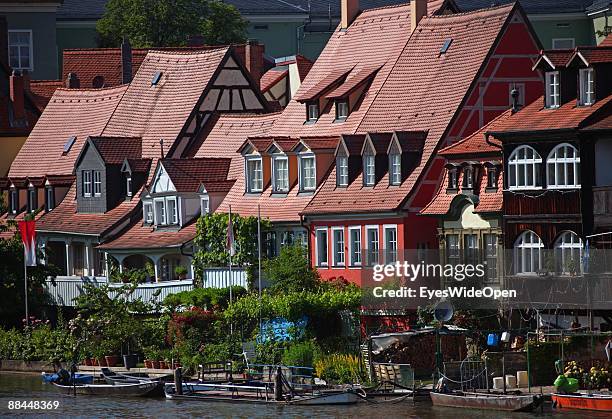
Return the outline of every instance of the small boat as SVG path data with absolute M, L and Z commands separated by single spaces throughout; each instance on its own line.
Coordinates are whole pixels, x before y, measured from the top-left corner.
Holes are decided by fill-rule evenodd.
M 102 376 L 108 385 L 136 384 L 146 382 L 156 383 L 155 388 L 148 393 L 147 396 L 156 397 L 160 397 L 164 396 L 164 383 L 168 378 L 170 376 L 165 376 L 158 378 L 150 378 L 147 374 L 131 375 L 117 373 L 107 368 L 102 368 L 101 371 Z
M 553 407 L 560 409 L 568 409 L 591 410 L 597 411 L 612 412 L 612 394 L 591 394 L 591 395 L 582 393 L 570 394 L 562 394 L 554 393 L 552 396 Z
M 70 378 L 77 384 L 93 384 L 94 379 L 93 375 L 87 374 L 76 373 Z M 60 378 L 57 373 L 46 373 L 42 372 L 42 379 L 44 383 L 50 383 L 57 382 Z
M 59 390 L 66 394 L 93 395 L 131 397 L 146 396 L 157 388 L 159 382 L 149 381 L 142 381 L 138 383 L 108 384 L 85 384 L 68 386 L 55 383 L 51 383 Z
M 542 401 L 541 396 L 537 395 L 508 395 L 489 393 L 470 393 L 458 391 L 450 393 L 431 392 L 430 396 L 434 406 L 465 408 L 484 410 L 513 411 L 530 411 L 539 406 Z

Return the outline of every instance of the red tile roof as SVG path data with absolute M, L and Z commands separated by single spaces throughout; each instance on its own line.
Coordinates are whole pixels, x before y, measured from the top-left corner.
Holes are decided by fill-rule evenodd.
M 87 137 L 101 134 L 121 98 L 126 90 L 126 85 L 114 88 L 90 90 L 70 89 L 58 88 L 10 167 L 9 176 L 15 177 L 57 175 L 71 175 L 74 168 L 74 163 Z M 62 152 L 67 141 L 71 136 L 76 136 L 76 141 L 67 153 Z
M 196 226 L 195 221 L 177 231 L 165 230 L 164 229 L 156 230 L 151 226 L 144 225 L 139 222 L 132 226 L 125 232 L 115 239 L 98 246 L 96 248 L 103 250 L 134 249 L 141 249 L 145 250 L 154 249 L 160 249 L 178 247 L 192 240 L 196 235 Z
M 335 99 L 345 97 L 359 87 L 368 82 L 374 77 L 375 73 L 379 70 L 381 66 L 376 66 L 372 68 L 365 67 L 361 69 L 349 78 L 343 84 L 325 96 L 330 99 Z
M 260 88 L 263 94 L 264 93 L 271 89 L 275 85 L 286 77 L 289 73 L 288 69 L 280 70 L 276 68 L 273 68 L 264 73 L 260 81 Z
M 75 176 L 71 174 L 72 175 L 47 175 L 46 179 L 52 187 L 53 186 L 70 186 L 74 181 L 76 177 Z
M 63 51 L 63 55 L 62 80 L 66 80 L 68 73 L 72 73 L 76 74 L 80 82 L 80 88 L 94 88 L 93 81 L 95 77 L 102 77 L 104 82 L 104 86 L 117 86 L 122 84 L 122 69 L 121 48 L 96 48 L 94 49 L 67 49 Z M 132 75 L 136 74 L 148 51 L 147 49 L 134 49 L 132 52 Z
M 203 51 L 189 52 L 174 52 L 150 51 L 126 91 L 124 96 L 103 132 L 104 136 L 142 137 L 143 157 L 157 158 L 160 154 L 160 138 L 165 140 L 163 150 L 168 151 L 180 133 L 194 108 L 229 49 L 225 47 Z M 158 72 L 162 72 L 162 78 L 158 85 L 152 87 L 151 82 L 153 75 Z
M 257 137 L 249 137 L 241 146 L 236 152 L 241 153 L 249 146 L 259 153 L 264 153 L 272 144 L 272 138 L 268 137 L 261 138 Z
M 543 65 L 550 68 L 555 69 L 561 67 L 565 67 L 576 50 L 572 49 L 567 49 L 559 50 L 553 50 L 541 51 L 541 55 L 535 63 L 533 68 L 541 68 Z
M 308 74 L 314 63 L 314 62 L 303 56 L 298 54 L 297 56 L 296 54 L 296 62 L 300 79 L 300 81 L 304 81 L 304 80 Z
M 286 153 L 287 152 L 291 151 L 296 145 L 299 141 L 298 139 L 290 138 L 278 138 L 278 137 L 273 139 L 273 143 L 272 144 L 279 148 L 282 151 Z
M 321 96 L 326 92 L 333 88 L 343 81 L 348 74 L 352 71 L 352 66 L 351 68 L 337 69 L 331 69 L 327 76 L 325 77 L 316 84 L 307 90 L 300 89 L 298 93 L 294 96 L 294 99 L 300 102 L 307 102 L 316 99 Z
M 151 163 L 151 159 L 135 159 L 129 158 L 128 163 L 132 172 L 139 173 L 148 173 L 150 168 Z
M 604 47 L 600 46 L 596 47 L 582 47 L 576 48 L 576 51 L 573 57 L 568 61 L 573 61 L 574 56 L 579 56 L 585 63 L 585 64 L 590 66 L 594 64 L 605 63 L 612 63 L 612 46 Z
M 228 180 L 228 176 L 231 160 L 228 158 L 184 158 L 182 159 L 164 159 L 160 161 L 175 187 L 178 192 L 197 192 L 202 183 L 208 192 L 228 192 L 234 182 Z
M 137 159 L 141 157 L 142 153 L 142 138 L 122 137 L 89 137 L 97 150 L 100 154 L 105 163 L 109 164 L 118 165 L 123 164 L 126 158 Z
M 30 91 L 32 99 L 37 108 L 42 112 L 50 100 L 55 90 L 64 86 L 64 83 L 60 80 L 32 80 L 30 83 Z
M 301 137 L 299 141 L 305 145 L 312 151 L 331 150 L 335 150 L 338 144 L 339 138 L 338 136 L 333 136 L 329 137 L 324 136 L 320 137 Z M 298 147 L 298 143 L 292 148 Z
M 606 38 L 605 37 L 599 45 L 599 46 L 604 47 L 612 46 L 612 34 L 608 34 Z
M 500 126 L 503 122 L 512 116 L 512 110 L 506 110 L 480 129 L 464 139 L 440 150 L 437 154 L 450 158 L 455 156 L 478 155 L 488 155 L 493 154 L 501 156 L 501 143 L 497 140 L 491 137 L 487 141 L 486 134 L 491 131 L 495 131 L 496 127 Z

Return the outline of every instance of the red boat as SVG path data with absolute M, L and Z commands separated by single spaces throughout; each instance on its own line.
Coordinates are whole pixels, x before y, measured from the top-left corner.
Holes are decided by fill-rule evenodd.
M 552 394 L 553 406 L 559 409 L 570 409 L 593 410 L 599 411 L 612 412 L 612 395 L 605 394 L 595 394 L 591 395 L 585 394 Z

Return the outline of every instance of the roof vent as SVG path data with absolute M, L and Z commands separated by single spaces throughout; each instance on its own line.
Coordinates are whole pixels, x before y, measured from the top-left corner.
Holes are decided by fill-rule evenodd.
M 158 84 L 161 78 L 163 73 L 161 71 L 157 71 L 153 76 L 152 80 L 151 81 L 151 85 L 154 86 Z
M 63 152 L 65 154 L 69 152 L 71 148 L 74 144 L 76 140 L 76 136 L 72 136 L 68 138 L 64 145 Z
M 452 38 L 449 38 L 445 40 L 443 45 L 440 50 L 440 54 L 445 54 L 448 50 L 453 40 Z

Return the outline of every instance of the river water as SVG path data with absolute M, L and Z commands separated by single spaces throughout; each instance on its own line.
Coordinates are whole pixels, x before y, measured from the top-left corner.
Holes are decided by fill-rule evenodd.
M 53 386 L 43 383 L 39 376 L 32 375 L 0 373 L 0 417 L 27 417 L 31 416 L 85 418 L 181 418 L 186 417 L 223 418 L 231 417 L 250 418 L 271 418 L 275 417 L 300 418 L 382 418 L 386 419 L 398 417 L 405 418 L 437 418 L 444 419 L 475 418 L 548 418 L 561 417 L 575 419 L 589 417 L 599 418 L 610 417 L 611 415 L 577 413 L 573 414 L 552 412 L 549 407 L 543 414 L 515 413 L 517 414 L 491 413 L 449 408 L 435 408 L 425 402 L 414 404 L 410 401 L 404 401 L 400 403 L 362 403 L 353 406 L 313 407 L 254 405 L 223 403 L 209 403 L 146 398 L 114 398 L 83 396 L 68 396 L 59 394 Z M 59 407 L 55 410 L 8 410 L 9 401 L 59 401 Z

